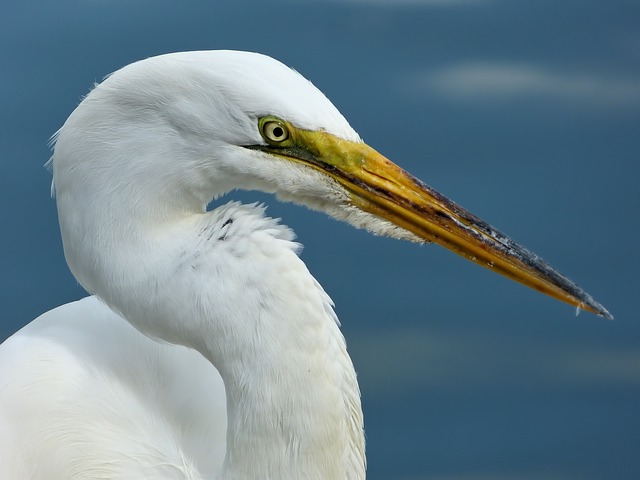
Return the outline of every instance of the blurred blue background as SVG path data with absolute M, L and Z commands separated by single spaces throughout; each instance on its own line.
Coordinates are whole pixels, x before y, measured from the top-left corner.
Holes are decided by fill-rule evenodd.
M 0 340 L 42 312 L 85 295 L 65 267 L 54 204 L 49 195 L 50 174 L 42 167 L 50 154 L 46 143 L 94 82 L 127 63 L 156 54 L 182 50 L 230 48 L 266 52 L 300 71 L 326 93 L 370 145 L 536 252 L 589 291 L 617 316 L 613 323 L 583 312 L 577 319 L 572 308 L 517 285 L 437 247 L 415 245 L 371 236 L 312 212 L 254 193 L 231 195 L 245 201 L 262 200 L 270 205 L 268 212 L 294 228 L 305 247 L 303 258 L 334 300 L 361 382 L 366 418 L 370 480 L 475 480 L 640 479 L 640 332 L 638 294 L 640 191 L 638 184 L 640 141 L 640 7 L 638 2 L 619 0 L 542 0 L 527 2 L 500 0 L 398 0 L 185 2 L 96 0 L 44 2 L 3 2 L 0 18 L 0 305 Z

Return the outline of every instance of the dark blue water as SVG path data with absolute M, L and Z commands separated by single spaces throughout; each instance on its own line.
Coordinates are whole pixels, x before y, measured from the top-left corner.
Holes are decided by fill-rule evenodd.
M 305 248 L 302 256 L 335 301 L 360 379 L 366 413 L 370 479 L 640 479 L 640 332 L 637 303 L 640 134 L 640 6 L 628 1 L 543 2 L 456 1 L 296 2 L 153 2 L 63 2 L 47 5 L 31 1 L 4 6 L 0 22 L 0 204 L 2 224 L 0 235 L 0 338 L 4 338 L 42 312 L 84 295 L 66 269 L 59 240 L 54 202 L 49 198 L 50 175 L 41 167 L 49 155 L 46 143 L 94 81 L 125 64 L 154 54 L 187 49 L 232 48 L 267 52 L 304 73 L 330 97 L 369 144 L 544 257 L 601 301 L 617 318 L 611 323 L 584 313 L 575 318 L 573 309 L 499 277 L 434 246 L 418 246 L 371 236 L 316 214 L 255 193 L 232 196 L 248 201 L 262 200 L 270 204 L 269 212 L 294 228 Z

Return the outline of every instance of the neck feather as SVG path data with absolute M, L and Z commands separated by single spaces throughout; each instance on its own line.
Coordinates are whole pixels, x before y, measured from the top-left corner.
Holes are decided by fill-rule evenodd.
M 344 347 L 344 342 L 336 326 L 327 322 L 327 326 L 297 332 L 305 336 L 319 335 L 321 339 L 296 341 L 289 334 L 276 334 L 267 346 L 256 344 L 254 350 L 246 349 L 234 359 L 227 361 L 221 371 L 227 390 L 228 419 L 227 454 L 222 479 L 227 480 L 268 479 L 298 479 L 321 480 L 364 479 L 364 446 L 359 392 L 353 367 Z
M 297 245 L 291 242 L 292 233 L 253 208 L 230 205 L 212 213 L 206 220 L 207 239 L 214 230 L 220 254 L 227 273 L 236 279 L 218 287 L 220 296 L 212 307 L 217 312 L 198 348 L 218 369 L 224 379 L 227 393 L 228 417 L 227 454 L 222 478 L 226 480 L 269 479 L 294 479 L 325 480 L 364 479 L 365 464 L 362 411 L 355 372 L 329 298 L 312 276 L 297 255 Z
M 91 270 L 84 270 L 78 278 L 89 278 L 90 288 L 138 329 L 150 336 L 199 350 L 218 370 L 225 382 L 228 410 L 227 451 L 221 480 L 279 479 L 362 480 L 365 476 L 363 421 L 356 375 L 329 298 L 299 259 L 291 231 L 264 216 L 261 208 L 232 203 L 205 214 L 195 214 L 146 235 L 141 232 L 102 242 L 119 251 L 93 251 L 94 262 Z M 103 229 L 102 235 L 115 235 Z

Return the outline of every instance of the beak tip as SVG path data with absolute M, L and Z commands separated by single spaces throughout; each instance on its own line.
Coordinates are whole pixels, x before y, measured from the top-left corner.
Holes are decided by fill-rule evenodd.
M 591 299 L 588 303 L 580 305 L 579 308 L 589 311 L 607 320 L 613 320 L 614 316 L 603 306 L 599 303 Z
M 607 310 L 603 307 L 602 308 L 602 309 L 599 313 L 598 311 L 598 315 L 608 320 L 613 320 L 614 318 L 614 316 Z

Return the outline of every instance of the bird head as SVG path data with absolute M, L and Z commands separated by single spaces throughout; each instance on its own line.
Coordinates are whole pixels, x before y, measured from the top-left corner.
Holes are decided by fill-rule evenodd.
M 184 212 L 203 211 L 208 201 L 233 189 L 254 189 L 274 193 L 281 199 L 301 203 L 376 234 L 414 241 L 437 243 L 478 264 L 567 303 L 609 318 L 610 314 L 589 295 L 528 250 L 400 168 L 361 140 L 333 104 L 304 77 L 270 57 L 248 52 L 216 51 L 168 54 L 134 63 L 111 75 L 85 98 L 59 132 L 53 159 L 54 179 L 63 231 L 83 227 L 92 210 L 79 214 L 87 200 L 99 196 L 102 209 L 122 215 L 126 211 L 137 212 L 138 221 L 165 219 Z

